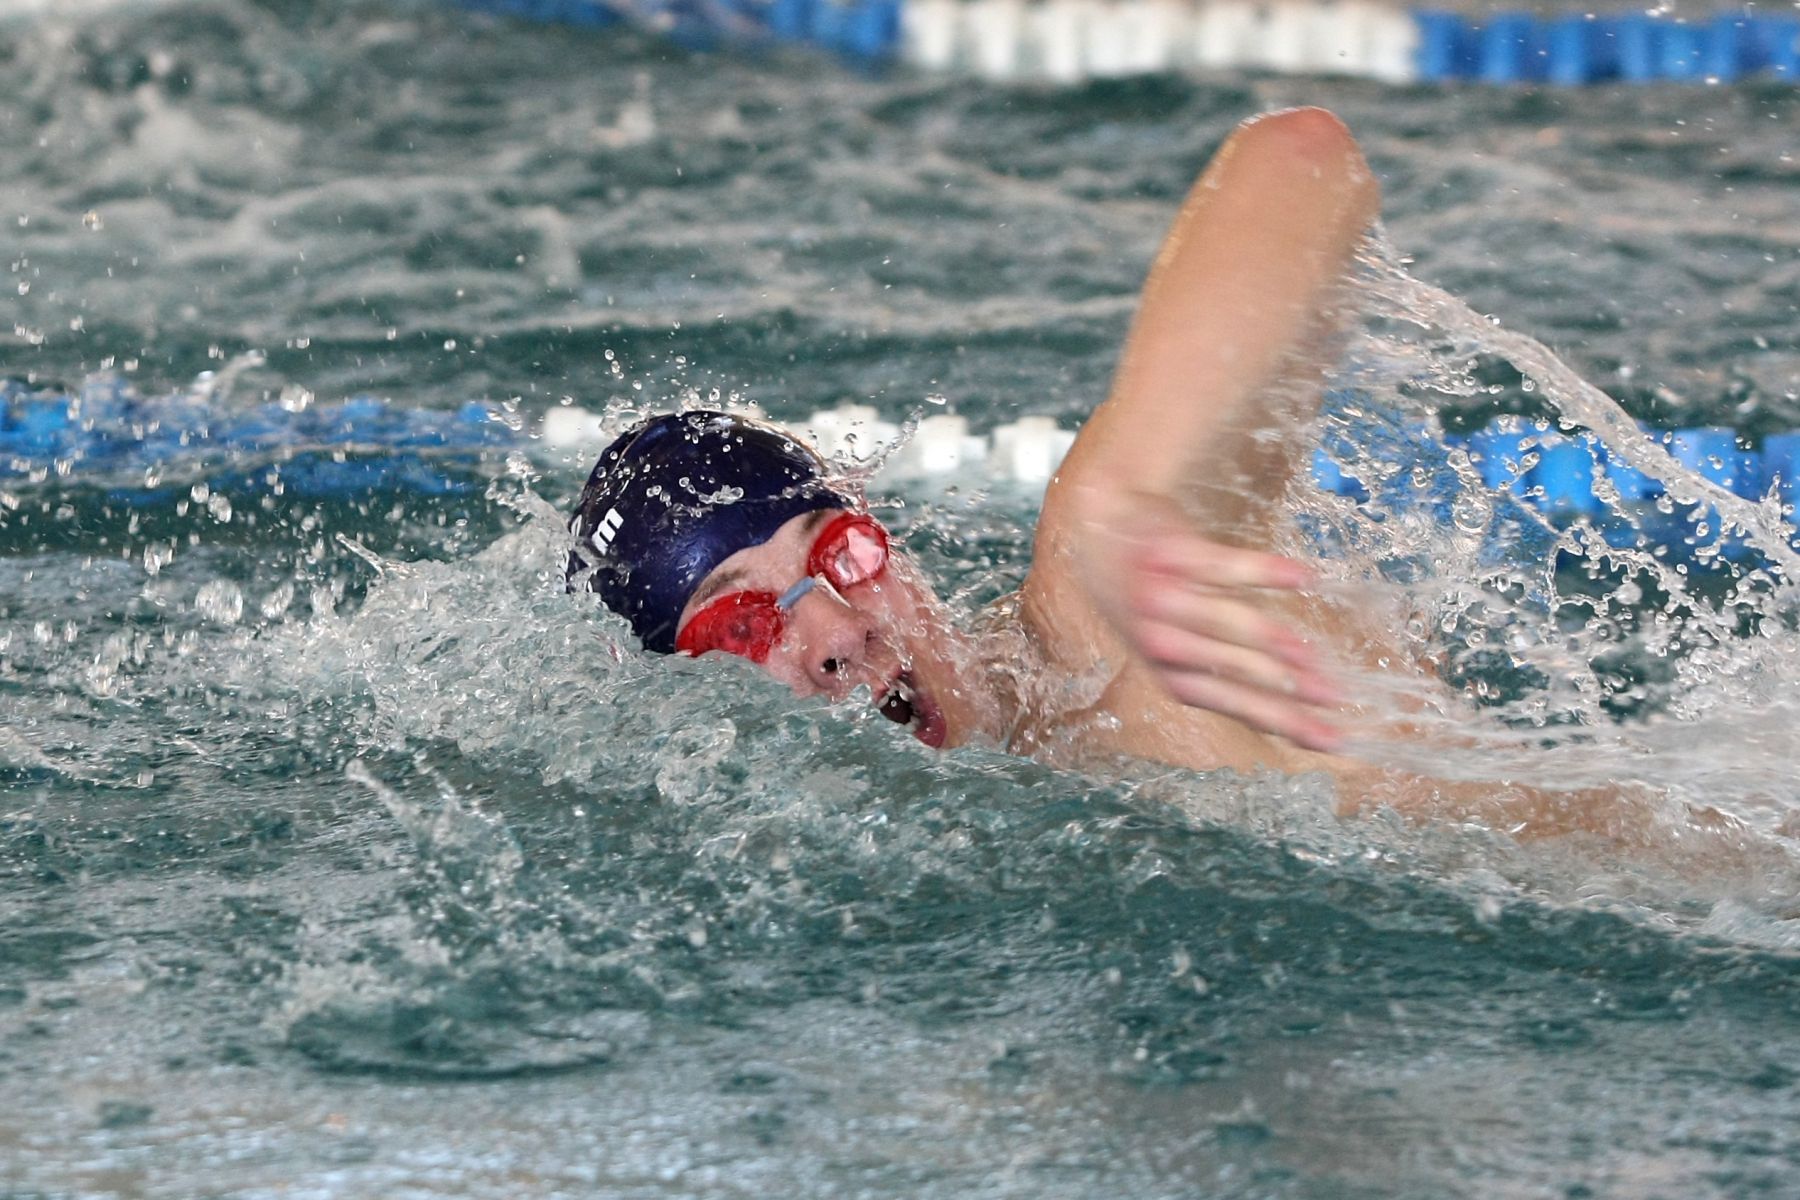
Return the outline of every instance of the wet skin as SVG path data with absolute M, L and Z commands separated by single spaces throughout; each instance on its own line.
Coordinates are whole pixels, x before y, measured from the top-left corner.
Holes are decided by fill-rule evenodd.
M 960 744 L 992 722 L 982 710 L 991 708 L 964 683 L 955 665 L 964 640 L 941 614 L 937 600 L 912 563 L 895 547 L 886 570 L 872 579 L 839 591 L 822 581 L 787 610 L 783 634 L 761 666 L 798 695 L 842 700 L 864 687 L 884 716 L 908 727 L 921 742 L 938 748 Z M 809 554 L 818 531 L 840 512 L 832 508 L 798 516 L 785 523 L 769 541 L 737 551 L 708 574 L 681 611 L 678 628 L 721 595 L 741 590 L 781 593 L 806 575 Z
M 997 650 L 955 627 L 913 563 L 894 546 L 886 572 L 840 593 L 821 583 L 787 611 L 783 635 L 761 667 L 799 695 L 843 700 L 865 687 L 876 707 L 927 745 L 941 749 L 977 740 L 1056 758 L 1071 731 L 1078 746 L 1176 761 L 1203 756 L 1217 763 L 1268 750 L 1246 749 L 1218 730 L 1222 718 L 1167 699 L 1155 714 L 1137 713 L 1120 697 L 1117 678 L 1090 707 L 1043 711 L 1005 687 L 994 686 L 988 655 Z M 1647 847 L 1659 839 L 1651 825 L 1654 809 L 1610 790 L 1550 794 L 1530 787 L 1436 780 L 1296 750 L 1278 764 L 1288 770 L 1325 769 L 1338 778 L 1340 811 L 1345 815 L 1384 805 L 1410 815 L 1471 817 L 1526 838 L 1578 832 L 1601 834 L 1621 843 Z M 682 611 L 681 625 L 720 595 L 737 590 L 782 591 L 803 576 L 816 534 L 840 510 L 826 510 L 790 519 L 768 542 L 738 551 L 707 576 Z M 1736 822 L 1707 809 L 1696 814 L 1685 852 L 1704 852 L 1708 865 L 1737 861 Z M 1164 730 L 1166 744 L 1147 742 L 1145 729 Z M 1095 713 L 1139 719 L 1090 721 Z M 1003 654 L 1016 652 L 1016 644 L 1004 638 Z
M 1328 612 L 1307 595 L 1311 571 L 1261 549 L 1275 542 L 1286 484 L 1305 463 L 1294 439 L 1273 436 L 1315 410 L 1333 340 L 1334 297 L 1375 214 L 1379 190 L 1352 137 L 1332 115 L 1297 109 L 1248 121 L 1225 144 L 1189 195 L 1153 267 L 1110 394 L 1089 418 L 1045 494 L 1030 568 L 1020 593 L 978 640 L 957 630 L 914 565 L 897 551 L 882 574 L 839 593 L 821 585 L 797 600 L 764 667 L 797 693 L 843 699 L 865 687 L 881 710 L 933 747 L 976 740 L 1059 761 L 1120 754 L 1189 768 L 1331 773 L 1345 814 L 1383 805 L 1411 815 L 1471 817 L 1523 837 L 1590 831 L 1624 842 L 1641 841 L 1644 806 L 1616 791 L 1560 793 L 1500 780 L 1439 780 L 1339 754 L 1338 695 L 1322 664 L 1334 659 L 1367 662 L 1384 671 L 1415 669 L 1356 613 Z M 794 518 L 765 543 L 736 552 L 709 575 L 683 609 L 682 624 L 724 589 L 784 592 L 803 576 L 824 512 Z M 1365 721 L 1374 737 L 1408 738 L 1405 713 L 1372 714 Z M 1699 820 L 1691 829 L 1730 839 L 1734 833 Z
M 1195 768 L 1336 770 L 1335 689 L 1323 675 L 1320 654 L 1296 633 L 1306 615 L 1292 602 L 1311 577 L 1301 565 L 1262 551 L 1271 531 L 1243 517 L 1244 497 L 1279 497 L 1298 460 L 1261 436 L 1277 415 L 1264 408 L 1268 395 L 1296 385 L 1317 395 L 1323 366 L 1313 349 L 1332 294 L 1375 213 L 1377 191 L 1355 142 L 1337 119 L 1318 110 L 1295 110 L 1249 121 L 1228 139 L 1186 200 L 1151 274 L 1112 392 L 1090 417 L 1046 492 L 1030 566 L 1003 645 L 959 636 L 916 571 L 898 554 L 887 574 L 840 597 L 816 588 L 789 612 L 789 632 L 765 665 L 796 692 L 840 697 L 867 685 L 879 702 L 904 674 L 944 716 L 943 745 L 978 737 L 1025 754 L 1120 753 Z M 715 570 L 683 610 L 684 622 L 725 585 L 781 592 L 804 575 L 815 516 L 792 521 L 768 542 L 739 552 Z M 1239 478 L 1243 489 L 1226 488 L 1199 510 L 1178 504 L 1195 478 Z M 1002 687 L 998 658 L 1020 654 L 1035 678 Z

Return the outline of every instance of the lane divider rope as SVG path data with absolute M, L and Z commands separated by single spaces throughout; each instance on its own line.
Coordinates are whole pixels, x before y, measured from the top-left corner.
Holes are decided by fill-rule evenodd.
M 1032 80 L 1061 83 L 1166 72 L 1243 70 L 1362 77 L 1395 84 L 1459 82 L 1574 86 L 1612 81 L 1728 83 L 1751 77 L 1800 81 L 1800 16 L 1745 9 L 1692 18 L 1637 12 L 1540 16 L 1520 11 L 1498 11 L 1474 17 L 1433 9 L 1410 10 L 1357 0 L 851 0 L 446 0 L 490 16 L 599 29 L 627 22 L 697 47 L 793 43 L 817 46 L 864 65 L 900 62 L 920 71 L 968 74 L 997 81 Z
M 574 405 L 553 408 L 534 426 L 502 408 L 474 401 L 453 410 L 406 408 L 365 397 L 330 403 L 226 406 L 203 391 L 147 399 L 118 379 L 95 379 L 74 395 L 36 390 L 16 381 L 0 384 L 0 525 L 45 488 L 93 487 L 126 504 L 157 504 L 204 482 L 211 490 L 317 498 L 467 495 L 483 490 L 499 456 L 523 453 L 563 470 L 586 468 L 617 431 L 618 422 Z M 1399 509 L 1420 503 L 1446 509 L 1451 500 L 1441 480 L 1420 493 L 1412 468 L 1429 456 L 1462 455 L 1492 500 L 1507 501 L 1556 525 L 1591 520 L 1614 545 L 1666 545 L 1683 559 L 1741 558 L 1749 551 L 1701 501 L 1674 502 L 1661 481 L 1633 467 L 1590 434 L 1505 416 L 1472 434 L 1452 435 L 1421 424 L 1369 430 L 1330 422 L 1312 461 L 1312 481 L 1323 491 L 1359 503 Z M 1039 489 L 1053 476 L 1076 435 L 1047 416 L 1026 416 L 979 432 L 961 415 L 937 412 L 902 427 L 865 405 L 841 405 L 789 423 L 826 455 L 853 471 L 868 472 L 875 489 L 902 492 L 945 478 Z M 1743 499 L 1778 503 L 1796 546 L 1800 544 L 1800 431 L 1773 434 L 1752 447 L 1726 427 L 1643 431 L 1675 464 Z

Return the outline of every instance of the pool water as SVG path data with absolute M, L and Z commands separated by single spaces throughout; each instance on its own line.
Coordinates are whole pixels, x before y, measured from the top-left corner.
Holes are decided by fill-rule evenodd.
M 152 468 L 21 462 L 0 485 L 0 1196 L 1728 1197 L 1791 1194 L 1800 1156 L 1800 966 L 1791 753 L 1800 644 L 1780 539 L 1721 568 L 1635 550 L 1584 571 L 1576 532 L 1443 492 L 1460 467 L 1425 428 L 1476 428 L 1501 413 L 1774 431 L 1800 427 L 1799 93 L 1790 86 L 1412 91 L 1294 79 L 1143 80 L 1055 92 L 853 74 L 813 58 L 698 56 L 635 37 L 482 22 L 424 4 L 209 1 L 0 28 L 1 223 L 15 292 L 5 371 L 42 395 L 120 386 L 227 421 L 271 400 L 298 412 L 360 394 L 448 416 L 475 399 L 525 428 L 565 400 L 614 415 L 734 394 L 783 419 L 851 400 L 895 418 L 953 408 L 981 429 L 1029 413 L 1076 423 L 1104 392 L 1142 274 L 1188 180 L 1243 115 L 1305 101 L 1343 113 L 1384 180 L 1386 235 L 1413 280 L 1371 266 L 1341 428 L 1363 466 L 1429 472 L 1413 503 L 1296 498 L 1347 595 L 1379 599 L 1483 698 L 1441 710 L 1441 733 L 1391 755 L 1451 775 L 1630 783 L 1645 790 L 1651 837 L 1523 842 L 1477 824 L 1334 818 L 1329 783 L 1105 763 L 1062 769 L 979 748 L 934 755 L 865 708 L 789 700 L 735 664 L 644 660 L 601 612 L 560 592 L 561 513 L 581 485 L 584 454 L 499 448 L 443 461 L 436 491 L 396 479 L 326 497 L 281 485 L 281 454 L 206 446 Z M 1034 496 L 967 476 L 876 497 L 942 588 L 972 608 L 1023 576 Z M 1721 840 L 1687 821 L 1702 802 L 1743 824 Z

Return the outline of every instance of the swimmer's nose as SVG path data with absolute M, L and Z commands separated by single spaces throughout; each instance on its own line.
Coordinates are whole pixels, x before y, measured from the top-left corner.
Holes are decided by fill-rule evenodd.
M 834 695 L 844 695 L 855 685 L 875 632 L 873 620 L 826 585 L 820 585 L 800 600 L 789 612 L 788 644 L 797 654 L 810 682 L 821 691 Z

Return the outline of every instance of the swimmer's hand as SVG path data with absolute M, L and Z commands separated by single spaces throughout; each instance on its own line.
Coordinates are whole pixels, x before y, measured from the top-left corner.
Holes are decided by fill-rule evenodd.
M 1082 535 L 1083 582 L 1095 605 L 1177 701 L 1223 714 L 1262 731 L 1282 736 L 1310 750 L 1331 751 L 1340 738 L 1330 715 L 1339 700 L 1313 648 L 1271 612 L 1270 592 L 1300 590 L 1315 580 L 1309 567 L 1283 556 L 1230 546 L 1202 537 L 1176 505 L 1160 497 L 1134 493 L 1104 507 L 1114 514 L 1130 514 L 1127 520 L 1094 513 Z

